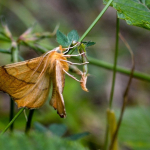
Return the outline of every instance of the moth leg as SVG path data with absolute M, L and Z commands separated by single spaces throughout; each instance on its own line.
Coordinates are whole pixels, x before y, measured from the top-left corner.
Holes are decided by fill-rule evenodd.
M 63 69 L 63 70 L 68 76 L 72 78 L 78 82 L 82 82 L 81 81 L 77 79 L 72 75 L 68 73 L 68 72 Z
M 73 56 L 78 57 L 76 56 L 81 56 L 85 54 L 85 52 L 83 52 L 83 53 L 75 55 L 64 55 L 64 57 L 69 57 L 69 58 Z
M 79 43 L 81 42 L 77 42 L 74 46 L 71 47 L 70 45 L 68 48 L 64 48 L 62 49 L 67 50 L 63 53 L 65 54 L 69 52 L 70 50 L 71 49 L 81 44 Z
M 74 63 L 70 61 L 61 59 L 59 60 L 62 61 L 69 63 L 67 64 L 76 65 L 84 65 L 89 63 L 90 62 L 78 63 Z
M 74 73 L 78 75 L 82 76 L 83 72 L 79 69 L 78 68 L 77 66 L 73 65 L 69 65 L 69 70 Z

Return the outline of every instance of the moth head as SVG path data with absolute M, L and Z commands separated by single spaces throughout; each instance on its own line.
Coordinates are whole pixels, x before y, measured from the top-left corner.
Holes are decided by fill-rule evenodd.
M 61 44 L 60 46 L 55 48 L 55 51 L 58 53 L 64 53 L 62 52 L 66 50 L 66 48 L 62 48 Z
M 56 47 L 55 50 L 57 53 L 62 53 L 61 49 L 59 48 L 61 47 Z

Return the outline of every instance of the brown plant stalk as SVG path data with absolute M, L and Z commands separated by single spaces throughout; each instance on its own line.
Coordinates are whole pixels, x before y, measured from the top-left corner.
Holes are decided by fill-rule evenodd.
M 113 136 L 112 140 L 110 144 L 109 150 L 113 150 L 114 143 L 117 137 L 119 129 L 120 129 L 120 127 L 123 117 L 127 101 L 128 101 L 128 95 L 132 80 L 135 67 L 134 55 L 132 50 L 131 48 L 123 36 L 119 33 L 119 36 L 126 46 L 129 51 L 131 55 L 132 64 L 131 73 L 129 77 L 129 80 L 123 96 L 123 104 L 121 109 L 121 113 L 118 121 L 116 129 Z

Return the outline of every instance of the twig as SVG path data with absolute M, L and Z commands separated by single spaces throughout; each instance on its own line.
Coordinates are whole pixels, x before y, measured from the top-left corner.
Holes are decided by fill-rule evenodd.
M 117 18 L 116 21 L 116 39 L 115 50 L 114 61 L 113 74 L 112 83 L 110 95 L 109 102 L 109 108 L 111 111 L 112 106 L 114 91 L 115 85 L 116 75 L 117 70 L 116 72 L 117 65 L 118 53 L 119 39 L 119 18 L 115 17 Z M 105 137 L 104 149 L 106 150 L 108 146 L 108 139 L 109 135 L 108 137 L 109 131 L 108 132 L 109 128 L 108 121 L 107 123 Z
M 132 63 L 132 67 L 131 72 L 128 83 L 123 96 L 123 104 L 121 109 L 121 113 L 119 119 L 116 130 L 113 136 L 113 138 L 111 142 L 109 150 L 112 150 L 113 149 L 113 145 L 116 138 L 118 134 L 119 129 L 123 118 L 124 110 L 125 112 L 126 103 L 128 99 L 129 87 L 130 89 L 132 79 L 133 77 L 134 67 L 135 69 L 134 55 L 131 48 L 127 42 L 120 33 L 119 35 L 121 39 L 125 44 L 129 51 L 131 55 Z
M 32 118 L 35 110 L 33 109 L 29 111 L 28 119 L 26 125 L 25 133 L 27 134 L 29 131 L 31 127 Z
M 18 46 L 16 42 L 14 41 L 12 37 L 11 36 L 12 44 L 11 48 L 11 52 L 12 56 L 11 54 L 12 60 L 13 63 L 18 62 Z M 13 119 L 14 115 L 14 102 L 12 98 L 10 98 L 10 114 L 9 121 L 11 121 Z M 13 131 L 14 126 L 13 122 L 10 127 L 10 130 Z
M 89 27 L 81 37 L 79 40 L 80 43 L 87 35 L 92 29 L 96 24 L 105 12 L 113 1 L 114 0 L 109 0 L 105 7 L 103 9 L 97 17 Z
M 20 110 L 15 116 L 9 123 L 6 127 L 0 134 L 0 136 L 4 134 L 7 130 L 13 123 L 19 116 L 23 111 L 25 109 L 23 108 L 21 109 Z

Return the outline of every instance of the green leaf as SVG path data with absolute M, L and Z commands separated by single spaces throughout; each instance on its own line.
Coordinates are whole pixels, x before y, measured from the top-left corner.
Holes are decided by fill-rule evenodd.
M 149 115 L 150 113 L 150 109 L 148 106 L 147 108 L 141 107 L 133 107 L 131 108 L 127 108 L 124 115 L 120 130 L 119 131 L 119 138 L 118 138 L 122 143 L 133 150 L 149 150 L 150 148 L 150 129 L 149 131 L 150 123 L 150 119 Z
M 87 42 L 81 42 L 83 43 L 88 47 L 96 44 L 97 43 L 89 41 Z
M 34 125 L 35 129 L 40 132 L 47 132 L 48 131 L 46 127 L 45 127 L 41 124 L 37 122 L 35 122 Z
M 69 32 L 67 36 L 70 44 L 74 41 L 78 42 L 77 41 L 79 40 L 79 36 L 76 30 L 71 30 L 73 31 Z
M 57 31 L 56 35 L 57 37 L 57 42 L 61 45 L 65 47 L 67 47 L 72 44 L 73 41 L 77 41 L 76 42 L 79 40 L 79 36 L 76 30 L 71 30 L 73 31 L 69 32 L 67 36 L 63 34 L 63 33 L 58 30 Z
M 114 0 L 112 4 L 112 5 L 117 11 L 117 13 L 119 18 L 122 19 L 126 20 L 127 24 L 136 26 L 148 29 L 149 31 L 150 29 L 150 0 Z M 105 4 L 109 1 L 107 0 L 103 0 Z
M 59 137 L 63 136 L 66 132 L 67 131 L 67 127 L 63 124 L 53 124 L 49 126 L 50 131 L 55 135 L 59 136 Z
M 67 137 L 67 139 L 72 140 L 77 140 L 82 138 L 90 134 L 89 132 L 82 132 L 84 133 L 75 134 Z
M 65 47 L 68 47 L 70 45 L 69 42 L 68 37 L 58 30 L 57 31 L 56 36 L 57 42 L 61 45 Z

